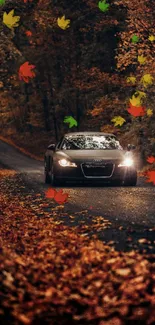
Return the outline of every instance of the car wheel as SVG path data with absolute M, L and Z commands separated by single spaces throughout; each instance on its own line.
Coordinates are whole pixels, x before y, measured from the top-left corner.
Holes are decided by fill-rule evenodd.
M 137 177 L 133 177 L 129 179 L 124 181 L 124 186 L 136 186 L 137 182 Z
M 58 180 L 55 176 L 53 172 L 53 168 L 51 171 L 51 184 L 54 186 L 60 186 L 64 184 L 64 182 L 60 180 Z
M 45 183 L 47 184 L 51 184 L 51 177 L 50 176 L 46 171 L 45 176 Z
M 114 181 L 111 183 L 115 186 L 122 186 L 123 182 L 121 179 L 119 180 Z
M 47 170 L 47 162 L 45 158 L 45 182 L 46 184 L 50 184 L 51 182 L 51 178 Z

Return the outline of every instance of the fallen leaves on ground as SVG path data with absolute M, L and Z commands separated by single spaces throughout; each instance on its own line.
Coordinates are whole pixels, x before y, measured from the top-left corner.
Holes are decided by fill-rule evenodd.
M 15 182 L 4 184 L 4 177 L 1 178 L 0 203 L 1 210 L 0 223 L 0 318 L 2 324 L 18 325 L 43 324 L 59 324 L 63 325 L 73 324 L 82 325 L 86 324 L 93 325 L 123 325 L 127 324 L 134 325 L 138 321 L 142 324 L 154 325 L 155 319 L 155 263 L 150 263 L 146 257 L 133 250 L 126 253 L 120 252 L 96 239 L 92 240 L 79 231 L 79 227 L 75 228 L 59 224 L 59 209 L 52 211 L 49 218 L 49 211 L 40 218 L 33 209 L 33 203 L 34 199 L 32 194 L 24 195 L 25 187 L 19 184 L 23 192 L 20 199 L 18 193 L 15 193 L 14 186 Z M 34 196 L 38 203 L 38 210 L 48 205 L 39 194 Z M 101 216 L 98 216 L 96 222 L 102 225 L 110 225 L 110 222 Z M 80 214 L 86 215 L 87 209 Z M 5 185 L 9 191 L 4 192 Z M 75 213 L 70 218 L 77 217 Z

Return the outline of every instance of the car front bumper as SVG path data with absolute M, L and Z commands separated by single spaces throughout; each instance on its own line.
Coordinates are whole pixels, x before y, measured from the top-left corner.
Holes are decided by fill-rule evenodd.
M 100 167 L 95 167 L 93 168 L 94 170 L 89 169 L 85 170 L 82 165 L 84 164 L 80 164 L 76 167 L 62 167 L 56 164 L 55 163 L 54 170 L 54 174 L 55 178 L 59 180 L 72 181 L 80 181 L 91 182 L 95 181 L 100 182 L 104 182 L 121 181 L 135 177 L 137 173 L 135 168 L 133 167 L 118 167 L 118 165 L 113 164 L 113 167 L 112 165 L 110 169 L 108 166 L 107 170 L 103 169 L 97 170 Z M 96 170 L 94 169 L 97 168 Z

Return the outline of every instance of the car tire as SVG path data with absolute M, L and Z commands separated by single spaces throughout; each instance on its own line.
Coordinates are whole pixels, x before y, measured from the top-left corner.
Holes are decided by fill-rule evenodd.
M 58 186 L 62 186 L 64 183 L 64 182 L 58 179 L 54 176 L 53 169 L 51 171 L 51 182 L 52 186 L 56 186 L 54 187 Z
M 50 184 L 51 182 L 51 178 L 48 172 L 47 167 L 47 163 L 46 158 L 44 162 L 45 162 L 45 173 L 44 171 L 45 175 L 45 182 L 46 184 Z
M 46 172 L 45 173 L 45 183 L 47 184 L 51 184 L 51 179 L 50 175 Z
M 122 186 L 123 185 L 123 181 L 121 179 L 119 180 L 114 181 L 111 183 L 115 186 Z
M 132 178 L 124 181 L 124 186 L 136 186 L 137 182 L 137 175 L 136 177 L 132 177 Z

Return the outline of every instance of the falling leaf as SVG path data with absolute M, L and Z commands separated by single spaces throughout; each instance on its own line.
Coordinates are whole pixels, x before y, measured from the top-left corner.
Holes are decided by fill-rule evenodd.
M 146 175 L 148 179 L 148 180 L 145 181 L 148 182 L 152 182 L 155 186 L 155 170 L 151 170 L 153 171 L 147 171 Z
M 25 81 L 27 84 L 29 81 L 29 77 L 30 79 L 36 76 L 35 72 L 32 71 L 30 71 L 36 67 L 33 65 L 29 65 L 29 62 L 28 61 L 26 62 L 22 65 L 20 66 L 19 73 L 19 79 Z
M 151 156 L 147 158 L 147 162 L 151 163 L 151 164 L 155 162 L 155 157 Z
M 131 105 L 134 106 L 140 107 L 142 103 L 142 99 L 147 96 L 146 95 L 144 92 L 137 91 L 136 93 L 135 91 L 135 93 L 130 100 Z
M 66 116 L 64 120 L 64 123 L 69 123 L 69 128 L 74 127 L 72 126 L 77 126 L 77 121 L 71 116 Z
M 146 57 L 142 56 L 138 56 L 138 62 L 143 65 L 143 63 L 144 65 L 146 61 Z
M 137 35 L 133 35 L 131 39 L 132 43 L 138 43 L 139 41 L 139 37 Z
M 57 203 L 62 204 L 66 202 L 69 196 L 69 194 L 67 193 L 63 193 L 63 190 L 61 189 L 58 191 L 57 191 L 54 189 L 51 188 L 49 189 L 45 192 L 45 197 L 51 199 L 49 198 L 53 198 Z
M 133 84 L 137 83 L 136 82 L 136 78 L 134 77 L 128 77 L 127 80 L 128 84 L 130 82 Z
M 101 11 L 106 12 L 109 8 L 109 4 L 105 2 L 107 1 L 105 0 L 101 1 L 99 1 L 98 6 Z
M 18 16 L 14 16 L 14 9 L 12 10 L 7 14 L 8 13 L 4 12 L 3 17 L 3 22 L 7 27 L 11 29 L 15 27 L 18 27 L 19 25 L 19 23 L 18 23 L 20 19 L 20 17 Z
M 126 120 L 120 116 L 117 116 L 115 117 L 110 121 L 114 122 L 114 126 L 118 126 L 118 125 L 122 126 L 124 123 L 125 121 L 126 123 Z
M 70 27 L 69 24 L 70 26 L 70 20 L 69 19 L 65 19 L 65 15 L 63 16 L 62 17 L 57 19 L 57 23 L 60 28 L 64 30 Z
M 5 4 L 5 0 L 0 0 L 0 5 L 4 5 Z
M 130 114 L 134 116 L 134 117 L 143 116 L 145 115 L 145 108 L 140 106 L 141 107 L 134 106 L 130 104 L 130 106 L 127 110 Z
M 141 91 L 137 91 L 136 90 L 135 95 L 142 99 L 143 97 L 144 99 L 146 97 L 146 93 Z
M 153 110 L 151 109 L 147 109 L 147 116 L 149 116 L 149 117 L 153 115 Z
M 25 34 L 29 37 L 33 36 L 32 35 L 32 32 L 28 30 L 28 31 L 25 32 Z
M 66 202 L 68 198 L 69 194 L 67 193 L 63 193 L 63 191 L 61 188 L 56 194 L 54 198 L 54 199 L 57 203 L 62 204 Z
M 152 42 L 155 40 L 155 36 L 154 35 L 150 35 L 148 39 Z
M 146 87 L 152 84 L 153 84 L 153 79 L 154 79 L 150 74 L 146 74 L 141 78 L 140 82 L 143 83 L 143 86 Z
M 51 188 L 47 190 L 45 194 L 45 197 L 48 198 L 54 198 L 55 194 L 56 196 L 57 191 L 54 189 Z

